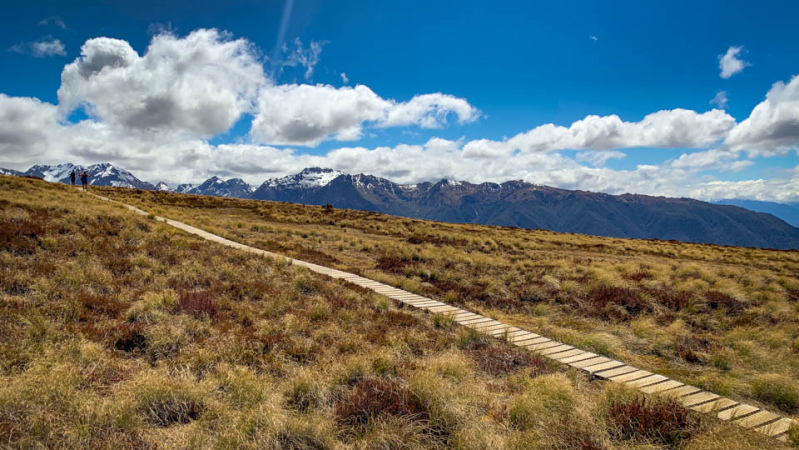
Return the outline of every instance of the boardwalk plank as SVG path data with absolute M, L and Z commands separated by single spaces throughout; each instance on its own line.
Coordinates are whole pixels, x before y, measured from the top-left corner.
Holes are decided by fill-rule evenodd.
M 745 416 L 755 412 L 759 410 L 759 408 L 749 405 L 745 404 L 741 404 L 737 406 L 720 412 L 717 417 L 722 420 L 734 420 Z

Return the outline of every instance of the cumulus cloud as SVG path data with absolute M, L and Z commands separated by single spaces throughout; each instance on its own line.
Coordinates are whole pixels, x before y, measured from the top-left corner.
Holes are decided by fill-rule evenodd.
M 441 93 L 418 95 L 406 102 L 398 103 L 392 101 L 391 107 L 387 109 L 385 116 L 377 126 L 386 127 L 417 125 L 423 128 L 440 128 L 445 125 L 450 114 L 454 115 L 460 124 L 476 121 L 480 114 L 478 110 L 464 99 Z
M 497 151 L 495 155 L 500 156 L 510 151 L 518 150 L 524 153 L 547 152 L 562 150 L 610 150 L 641 147 L 672 148 L 704 148 L 722 140 L 735 124 L 735 119 L 724 111 L 716 109 L 703 113 L 682 109 L 657 111 L 646 116 L 640 122 L 626 122 L 616 115 L 604 116 L 591 115 L 574 122 L 568 127 L 551 124 L 542 125 L 503 141 L 487 141 L 483 145 L 492 145 L 505 151 Z
M 30 55 L 36 58 L 43 58 L 49 56 L 66 56 L 65 45 L 58 39 L 47 38 L 42 40 L 17 44 L 11 47 L 9 50 L 17 53 Z
M 769 156 L 785 154 L 790 151 L 799 149 L 799 76 L 794 76 L 787 84 L 781 81 L 774 84 L 767 94 L 766 99 L 755 107 L 748 118 L 741 122 L 732 129 L 724 143 L 732 149 L 748 151 L 752 155 L 762 155 Z
M 0 153 L 3 161 L 10 165 L 17 165 L 21 163 L 26 163 L 44 155 L 50 147 L 57 129 L 57 113 L 55 105 L 43 102 L 36 98 L 20 97 L 10 97 L 4 94 L 0 94 Z
M 714 106 L 720 109 L 725 109 L 728 103 L 728 99 L 726 91 L 721 91 L 717 92 L 715 96 L 711 99 L 709 103 Z
M 705 171 L 710 170 L 718 170 L 724 172 L 736 172 L 752 165 L 753 161 L 743 160 L 738 161 L 739 156 L 739 152 L 731 151 L 720 148 L 703 151 L 690 153 L 685 153 L 671 163 L 671 167 L 681 169 L 688 169 Z
M 720 78 L 727 79 L 743 70 L 751 64 L 739 58 L 739 56 L 743 50 L 743 46 L 731 46 L 724 55 L 719 55 Z
M 364 125 L 371 124 L 377 127 L 391 127 L 417 125 L 423 128 L 439 128 L 445 124 L 450 114 L 454 115 L 459 123 L 474 121 L 480 113 L 465 100 L 441 93 L 416 96 L 406 102 L 384 99 L 364 85 L 337 88 L 329 85 L 291 85 L 271 86 L 261 90 L 258 103 L 258 110 L 252 123 L 251 135 L 255 142 L 276 145 L 293 145 L 314 146 L 327 139 L 346 141 L 361 139 Z
M 63 117 L 76 108 L 82 106 L 92 115 L 105 122 L 144 132 L 162 131 L 190 133 L 199 137 L 209 137 L 226 131 L 245 113 L 251 111 L 259 89 L 267 83 L 257 50 L 245 39 L 233 39 L 225 33 L 204 29 L 195 31 L 184 38 L 163 34 L 154 37 L 143 57 L 139 56 L 126 41 L 102 37 L 88 40 L 81 49 L 81 56 L 64 68 L 58 93 L 59 107 Z

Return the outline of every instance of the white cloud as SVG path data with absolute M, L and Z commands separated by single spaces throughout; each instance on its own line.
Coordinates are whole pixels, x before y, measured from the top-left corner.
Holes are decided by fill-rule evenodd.
M 292 85 L 269 86 L 261 91 L 258 103 L 258 111 L 252 123 L 252 138 L 257 142 L 282 145 L 315 145 L 332 137 L 337 140 L 356 140 L 362 136 L 362 123 L 378 121 L 392 103 L 381 98 L 366 86 L 336 88 L 328 85 Z
M 480 113 L 464 99 L 438 93 L 417 96 L 406 102 L 383 99 L 366 86 L 344 87 L 336 88 L 329 85 L 300 85 L 292 84 L 267 87 L 261 90 L 258 103 L 258 111 L 252 123 L 251 135 L 255 142 L 276 145 L 293 145 L 314 146 L 325 140 L 332 139 L 346 141 L 361 139 L 364 125 L 371 124 L 377 127 L 391 127 L 417 125 L 424 128 L 438 128 L 445 124 L 450 113 L 455 115 L 460 123 L 474 121 Z
M 617 115 L 605 116 L 588 116 L 571 124 L 568 128 L 551 124 L 541 125 L 525 133 L 518 134 L 506 141 L 495 143 L 525 152 L 546 152 L 558 150 L 606 150 L 641 147 L 674 148 L 701 148 L 709 146 L 723 139 L 735 123 L 735 119 L 723 111 L 715 109 L 704 113 L 681 109 L 659 111 L 648 115 L 638 122 L 624 122 Z
M 313 75 L 314 68 L 319 63 L 323 45 L 329 43 L 325 41 L 321 42 L 312 41 L 307 49 L 303 45 L 300 39 L 296 38 L 292 47 L 284 44 L 282 50 L 285 55 L 284 59 L 281 63 L 281 67 L 295 67 L 300 66 L 306 69 L 304 76 L 306 80 L 310 81 Z
M 48 56 L 66 56 L 65 45 L 58 39 L 47 38 L 43 40 L 18 44 L 14 45 L 9 49 L 10 51 L 22 54 L 29 54 L 36 58 L 42 58 Z
M 594 35 L 589 35 L 589 39 L 593 41 L 598 41 L 598 38 Z
M 715 96 L 708 103 L 720 109 L 726 109 L 728 103 L 728 99 L 726 91 L 721 91 L 717 92 Z
M 349 79 L 346 74 L 347 73 L 342 72 L 340 75 L 343 83 L 345 84 L 349 84 Z
M 713 149 L 709 150 L 690 153 L 684 153 L 677 159 L 671 162 L 671 167 L 680 169 L 707 170 L 738 171 L 742 169 L 748 165 L 740 165 L 741 162 L 750 163 L 752 161 L 735 161 L 739 156 L 739 152 L 735 152 L 722 149 Z
M 625 153 L 618 151 L 596 151 L 591 150 L 579 152 L 574 159 L 579 162 L 586 162 L 595 167 L 600 167 L 605 165 L 608 160 L 615 159 L 623 159 L 627 156 Z
M 9 165 L 15 165 L 26 164 L 46 155 L 51 146 L 58 125 L 56 107 L 51 104 L 42 102 L 38 99 L 25 97 L 10 97 L 0 93 L 0 160 Z
M 440 128 L 445 125 L 450 114 L 454 115 L 460 124 L 473 122 L 479 118 L 480 112 L 464 99 L 441 93 L 416 95 L 407 102 L 397 103 L 393 101 L 390 108 L 386 112 L 386 117 L 378 123 L 379 127 L 389 127 L 417 125 L 423 128 Z
M 783 155 L 790 151 L 799 149 L 799 76 L 794 76 L 788 83 L 780 82 L 775 83 L 766 95 L 766 99 L 755 107 L 748 118 L 736 125 L 731 131 L 725 142 L 726 145 L 735 150 L 746 150 L 752 155 L 762 154 L 766 156 Z
M 744 70 L 744 68 L 749 66 L 750 64 L 738 57 L 743 50 L 743 46 L 731 46 L 724 55 L 719 55 L 719 59 L 720 77 L 726 79 Z
M 162 131 L 185 132 L 201 137 L 209 137 L 226 131 L 246 112 L 251 111 L 259 89 L 267 83 L 257 51 L 244 39 L 233 40 L 227 34 L 214 30 L 196 30 L 183 39 L 164 33 L 153 38 L 144 56 L 139 56 L 126 41 L 108 38 L 89 39 L 81 48 L 81 57 L 64 67 L 58 92 L 60 110 L 64 116 L 79 106 L 85 106 L 89 113 L 105 122 L 144 132 Z

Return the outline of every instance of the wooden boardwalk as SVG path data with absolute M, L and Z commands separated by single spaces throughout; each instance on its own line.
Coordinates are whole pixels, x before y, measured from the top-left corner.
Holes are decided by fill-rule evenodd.
M 525 348 L 542 356 L 583 371 L 598 378 L 624 384 L 647 394 L 658 394 L 674 396 L 685 407 L 759 432 L 783 442 L 787 442 L 787 433 L 792 424 L 799 426 L 799 422 L 748 404 L 741 403 L 651 372 L 532 333 L 503 323 L 481 315 L 350 273 L 287 257 L 232 241 L 183 223 L 162 217 L 156 216 L 156 220 L 211 241 L 237 249 L 269 257 L 288 260 L 293 264 L 332 278 L 344 280 L 390 298 L 402 305 L 407 305 L 431 313 L 451 316 L 455 322 L 461 325 L 507 341 L 517 346 Z M 100 196 L 91 194 L 103 200 L 118 203 L 140 215 L 150 215 L 141 209 Z

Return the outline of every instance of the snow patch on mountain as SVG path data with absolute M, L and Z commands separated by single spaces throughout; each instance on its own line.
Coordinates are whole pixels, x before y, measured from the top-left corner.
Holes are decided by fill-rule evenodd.
M 297 174 L 278 178 L 272 178 L 263 183 L 268 187 L 276 187 L 293 189 L 300 188 L 305 189 L 312 188 L 323 187 L 345 173 L 336 170 L 325 168 L 307 168 Z

